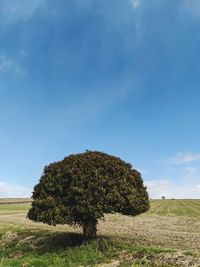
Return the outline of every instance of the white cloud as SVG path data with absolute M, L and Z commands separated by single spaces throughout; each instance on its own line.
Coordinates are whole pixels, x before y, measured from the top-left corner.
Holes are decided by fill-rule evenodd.
M 167 198 L 175 198 L 180 199 L 189 198 L 193 199 L 200 198 L 200 185 L 193 184 L 193 185 L 184 184 L 179 186 L 179 185 L 174 184 L 172 180 L 168 179 L 163 179 L 161 180 L 151 180 L 144 182 L 147 187 L 147 189 L 151 198 L 155 199 L 160 198 L 163 196 L 165 196 Z
M 29 19 L 34 16 L 39 9 L 44 7 L 47 0 L 2 0 L 0 2 L 0 21 L 2 25 L 7 25 L 16 23 L 21 21 L 25 21 Z
M 180 153 L 175 157 L 170 159 L 170 161 L 176 164 L 183 164 L 193 162 L 200 161 L 200 153 Z
M 134 9 L 136 9 L 140 6 L 141 2 L 141 0 L 129 0 L 130 3 Z
M 11 73 L 9 72 L 19 74 L 25 74 L 25 71 L 19 63 L 18 65 L 18 62 L 14 59 L 7 56 L 3 54 L 1 55 L 0 56 L 0 73 Z
M 32 190 L 28 188 L 21 186 L 9 184 L 4 182 L 0 182 L 0 197 L 3 198 L 15 198 L 20 197 L 24 198 L 29 197 L 27 198 L 31 197 L 31 192 Z
M 146 181 L 145 184 L 147 187 L 148 192 L 151 198 L 161 198 L 161 196 L 167 196 L 168 194 L 169 191 L 170 193 L 171 184 L 170 180 L 166 179 L 162 179 L 164 180 L 154 180 Z

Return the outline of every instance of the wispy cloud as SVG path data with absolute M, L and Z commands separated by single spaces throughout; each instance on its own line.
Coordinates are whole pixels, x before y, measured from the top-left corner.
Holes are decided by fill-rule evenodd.
M 124 86 L 119 86 L 117 87 L 111 88 L 108 87 L 94 91 L 90 90 L 87 94 L 85 93 L 81 98 L 80 97 L 74 105 L 74 103 L 70 106 L 61 111 L 62 114 L 59 114 L 59 117 L 57 121 L 61 124 L 65 124 L 66 120 L 68 120 L 68 125 L 71 121 L 71 123 L 74 127 L 75 125 L 79 127 L 83 125 L 88 122 L 91 122 L 96 120 L 100 117 L 106 114 L 114 107 L 121 102 L 127 99 L 131 92 L 131 88 Z
M 0 3 L 0 19 L 1 25 L 8 25 L 27 20 L 34 16 L 39 9 L 44 7 L 45 6 L 46 0 L 14 0 L 16 1 L 10 0 L 1 0 Z
M 136 9 L 140 6 L 141 2 L 141 0 L 129 0 L 130 3 L 134 9 Z
M 161 196 L 165 196 L 167 198 L 176 198 L 180 199 L 187 198 L 199 198 L 200 194 L 200 185 L 196 184 L 190 185 L 185 184 L 183 185 L 177 185 L 170 179 L 162 179 L 160 180 L 150 180 L 145 182 L 145 184 L 147 187 L 147 189 L 151 198 L 161 198 Z
M 186 10 L 186 12 L 190 13 L 192 15 L 196 16 L 200 16 L 200 1 L 198 0 L 182 0 L 184 9 Z
M 200 153 L 178 153 L 176 157 L 169 159 L 169 161 L 175 164 L 183 164 L 187 163 L 200 161 Z
M 193 175 L 198 173 L 198 169 L 193 167 L 186 167 L 185 170 L 188 174 Z
M 21 74 L 25 74 L 25 69 L 14 59 L 7 56 L 8 55 L 1 54 L 0 57 L 0 73 L 10 73 Z
M 146 181 L 145 184 L 147 187 L 147 189 L 151 198 L 161 198 L 161 196 L 165 196 L 169 194 L 167 193 L 170 192 L 171 184 L 170 180 L 166 179 L 162 179 L 164 180 L 154 180 Z
M 0 182 L 0 197 L 5 198 L 14 197 L 12 198 L 23 197 L 31 197 L 31 189 L 21 186 L 10 184 L 4 182 Z
M 28 57 L 29 56 L 29 52 L 23 48 L 18 50 L 18 54 L 22 57 Z

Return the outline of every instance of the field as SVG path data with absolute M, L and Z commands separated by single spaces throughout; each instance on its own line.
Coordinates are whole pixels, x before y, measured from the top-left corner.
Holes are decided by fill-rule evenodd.
M 25 218 L 30 205 L 30 200 L 22 199 L 0 199 L 0 267 L 14 267 L 21 266 L 25 267 L 62 266 L 111 266 L 115 267 L 120 266 L 169 266 L 200 266 L 200 200 L 151 200 L 151 209 L 145 214 L 135 217 L 122 216 L 118 214 L 106 215 L 105 221 L 100 221 L 98 225 L 98 238 L 89 242 L 82 241 L 81 229 L 67 226 L 61 226 L 51 227 L 47 225 L 38 223 L 34 223 Z

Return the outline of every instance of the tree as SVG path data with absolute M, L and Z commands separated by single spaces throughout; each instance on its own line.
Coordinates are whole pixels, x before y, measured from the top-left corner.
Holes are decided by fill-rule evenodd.
M 117 212 L 122 214 L 135 216 L 141 214 L 149 209 L 149 199 L 146 187 L 144 187 L 140 173 L 133 169 L 131 164 L 127 163 L 116 157 L 100 152 L 87 151 L 84 153 L 70 155 L 61 161 L 53 163 L 44 168 L 44 172 L 39 182 L 34 188 L 32 197 L 33 199 L 32 206 L 28 213 L 28 218 L 34 221 L 42 222 L 51 225 L 62 224 L 77 225 L 82 227 L 84 236 L 87 239 L 94 237 L 96 235 L 98 219 L 102 219 L 105 213 L 113 213 Z
M 162 196 L 162 199 L 165 200 L 167 198 L 164 196 Z

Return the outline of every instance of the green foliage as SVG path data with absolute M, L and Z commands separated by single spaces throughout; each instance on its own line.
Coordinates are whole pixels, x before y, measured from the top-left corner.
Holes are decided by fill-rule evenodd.
M 140 173 L 133 169 L 131 165 L 118 158 L 100 152 L 96 152 L 86 151 L 88 152 L 68 156 L 64 160 L 50 164 L 49 166 L 45 167 L 44 172 L 39 182 L 34 189 L 32 207 L 29 211 L 28 216 L 31 220 L 38 221 L 52 225 L 61 224 L 77 225 L 82 226 L 85 235 L 95 235 L 97 220 L 103 218 L 105 213 L 112 213 L 117 212 L 126 215 L 130 215 L 134 216 L 146 211 L 149 209 L 149 201 L 148 194 L 142 180 Z

